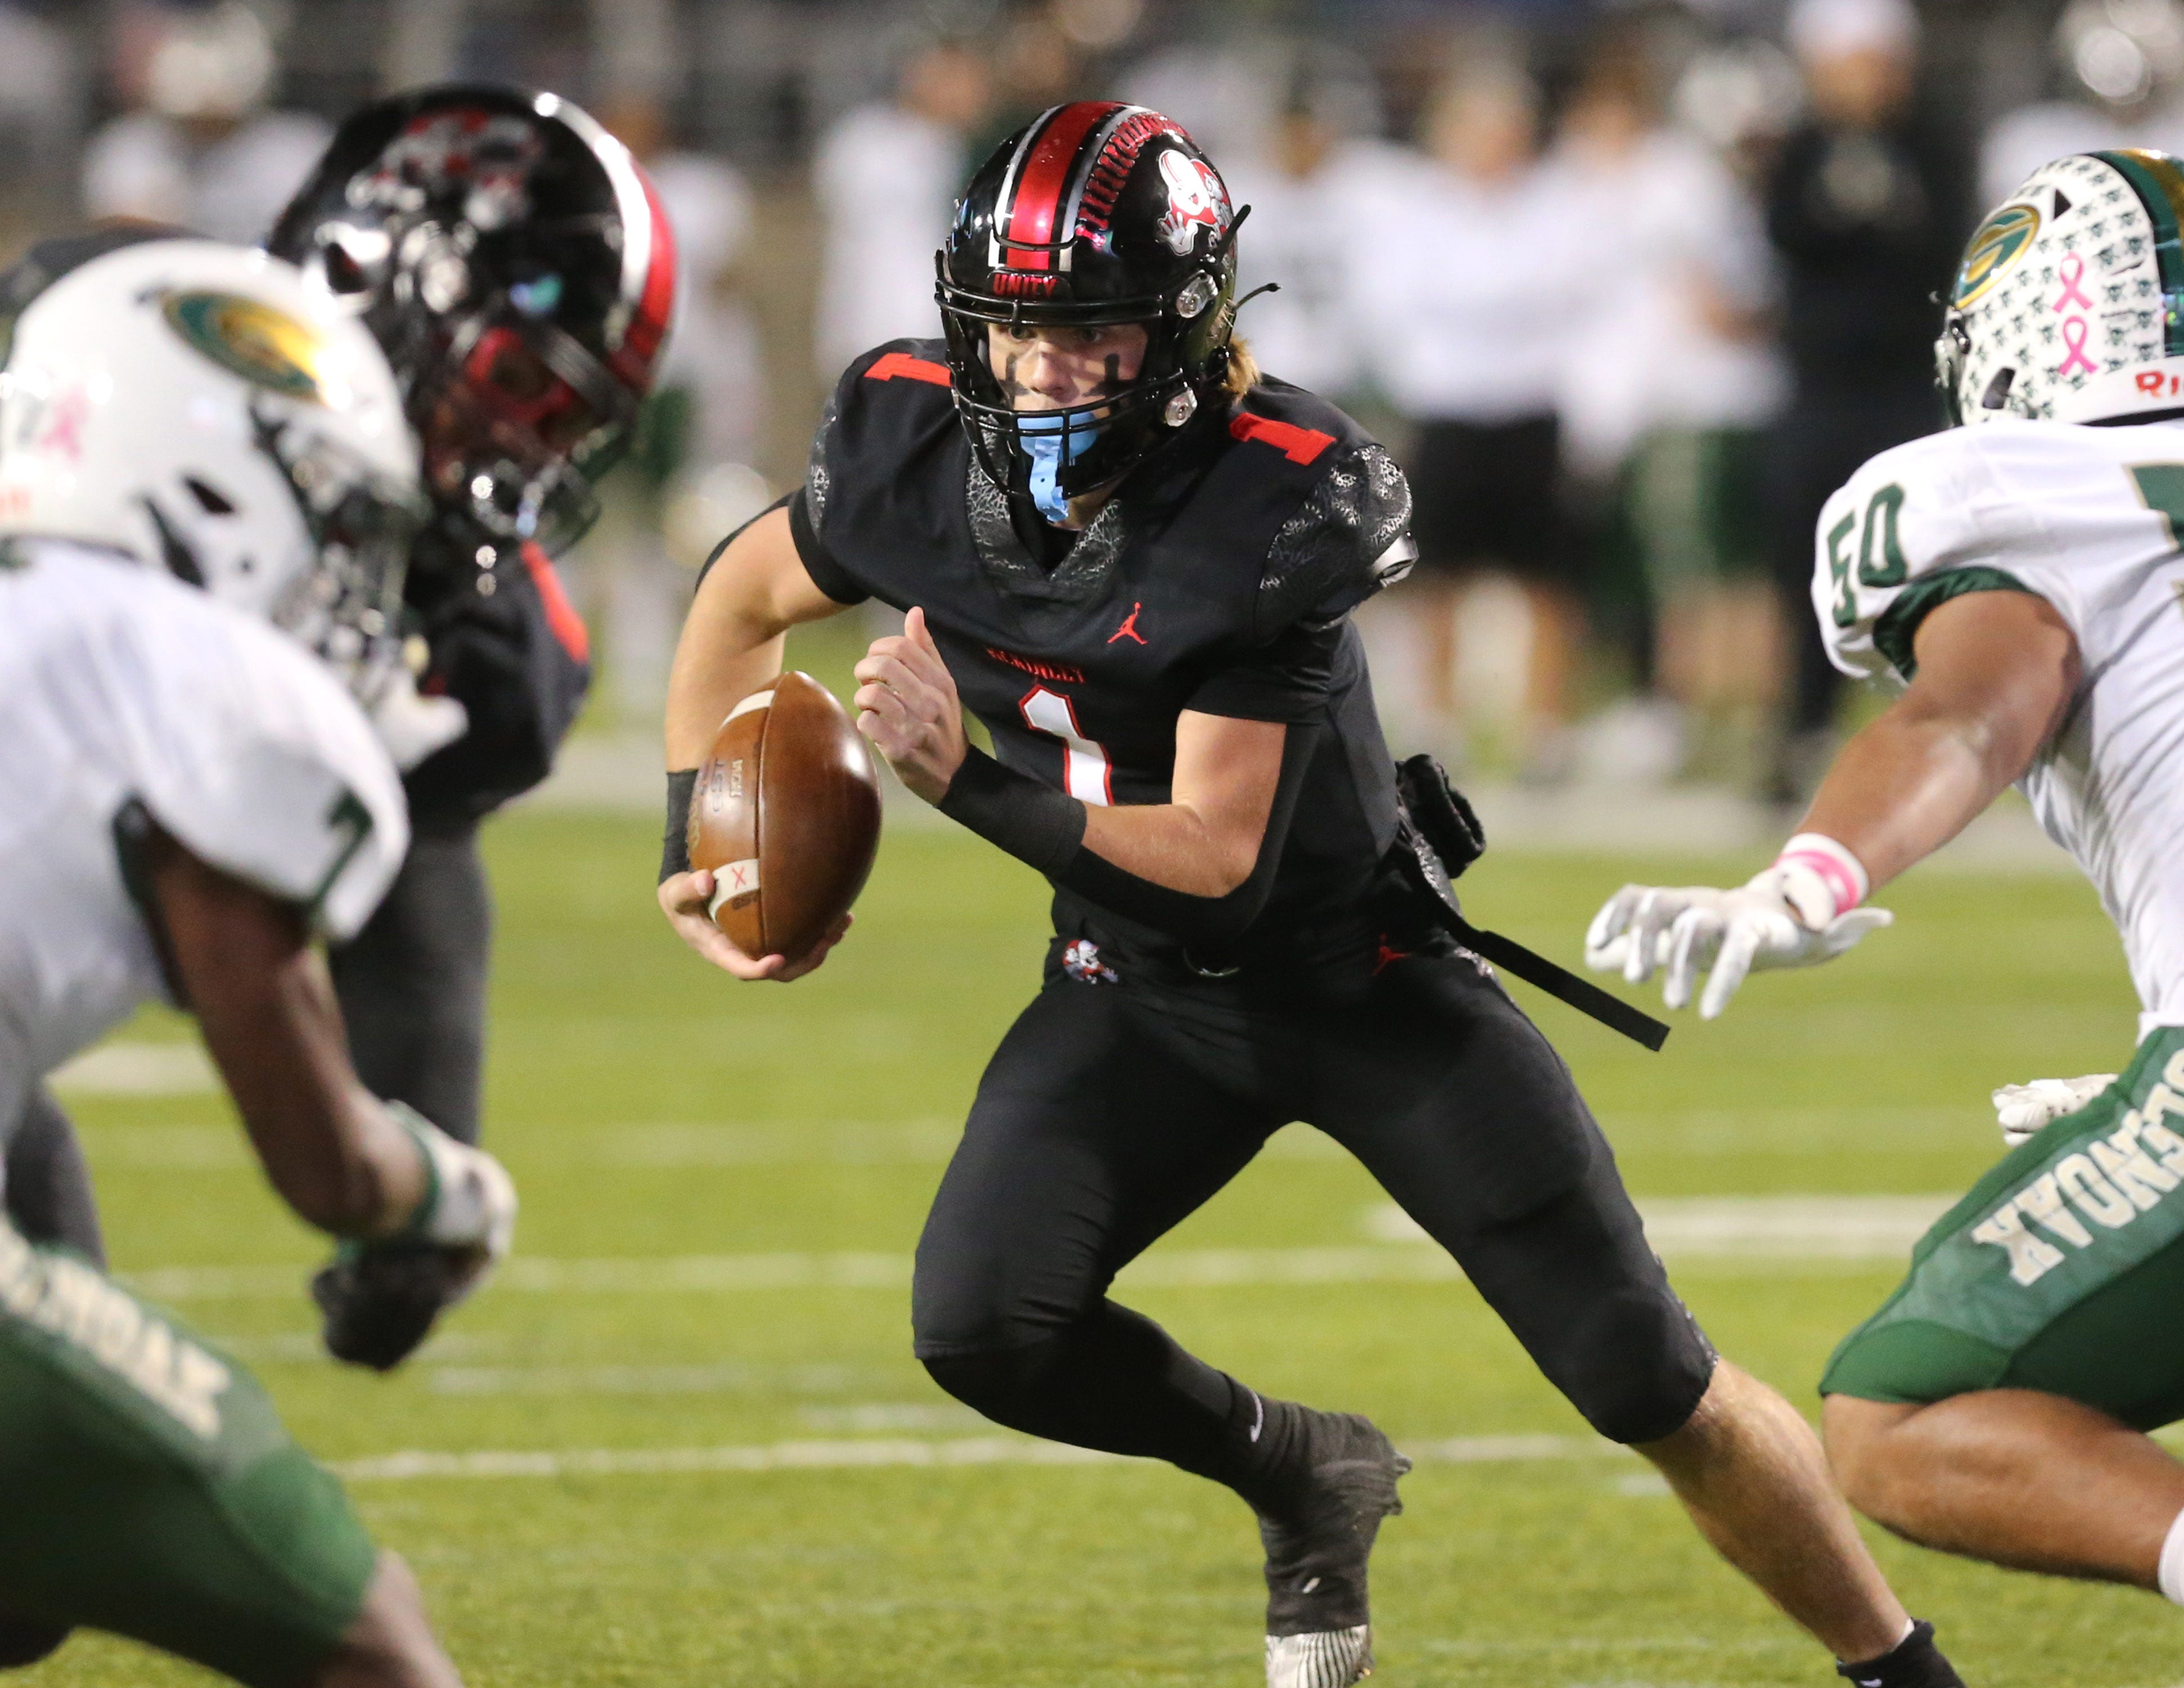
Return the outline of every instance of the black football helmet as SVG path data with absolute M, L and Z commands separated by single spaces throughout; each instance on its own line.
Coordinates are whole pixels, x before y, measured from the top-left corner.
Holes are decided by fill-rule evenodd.
M 1234 313 L 1236 213 L 1220 175 L 1179 125 L 1142 106 L 1079 101 L 1051 109 L 1001 144 L 976 174 L 957 208 L 947 244 L 937 256 L 940 303 L 957 412 L 986 474 L 1016 499 L 1030 499 L 1035 468 L 1064 499 L 1110 484 L 1151 455 L 1214 399 L 1228 373 Z M 1017 412 L 989 359 L 989 325 L 1089 327 L 1141 323 L 1149 340 L 1137 378 L 1085 404 L 1044 412 Z
M 387 354 L 424 450 L 426 483 L 445 521 L 496 548 L 532 540 L 553 554 L 582 534 L 598 514 L 593 485 L 627 447 L 663 348 L 674 301 L 676 265 L 671 229 L 653 188 L 626 148 L 580 109 L 554 95 L 496 86 L 443 86 L 407 93 L 369 104 L 344 122 L 312 176 L 278 219 L 266 245 L 355 306 Z

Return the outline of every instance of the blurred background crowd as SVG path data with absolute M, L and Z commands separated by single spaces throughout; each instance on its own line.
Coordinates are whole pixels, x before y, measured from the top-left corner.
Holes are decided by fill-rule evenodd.
M 0 0 L 0 255 L 89 218 L 142 216 L 242 241 L 261 235 L 347 109 L 384 90 L 458 76 L 547 86 L 585 103 L 646 160 L 678 230 L 684 298 L 663 390 L 572 572 L 604 653 L 599 717 L 636 727 L 653 716 L 694 567 L 727 529 L 796 482 L 825 391 L 850 356 L 887 337 L 937 334 L 932 264 L 954 194 L 983 153 L 1044 107 L 1071 97 L 1119 97 L 1165 110 L 1208 148 L 1251 216 L 1240 240 L 1245 287 L 1278 281 L 1240 320 L 1265 369 L 1341 402 L 1386 437 L 1412 473 L 1421 568 L 1368 610 L 1367 631 L 1391 740 L 1539 784 L 1724 782 L 1790 802 L 1825 762 L 1842 701 L 1810 625 L 1811 532 L 1821 501 L 1869 454 L 1941 425 L 1930 371 L 1940 291 L 1976 217 L 2046 158 L 2099 146 L 2184 147 L 2184 0 Z

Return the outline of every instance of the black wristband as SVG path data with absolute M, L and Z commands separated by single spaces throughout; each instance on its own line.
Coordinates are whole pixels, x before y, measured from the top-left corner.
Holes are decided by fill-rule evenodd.
M 936 809 L 1049 877 L 1062 870 L 1078 853 L 1087 823 L 1084 804 L 1026 775 L 1008 769 L 976 747 L 970 747 Z
M 688 820 L 699 770 L 689 769 L 669 772 L 667 775 L 666 808 L 660 877 L 660 883 L 676 874 L 690 871 L 688 841 Z

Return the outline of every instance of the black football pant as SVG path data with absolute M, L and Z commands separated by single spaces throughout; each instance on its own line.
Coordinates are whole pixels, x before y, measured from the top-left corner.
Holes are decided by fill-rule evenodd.
M 962 1141 L 944 1176 L 917 1251 L 913 1312 L 916 1353 L 941 1386 L 1000 1423 L 1074 1446 L 1164 1458 L 1201 1474 L 1223 1477 L 1240 1398 L 1230 1380 L 1106 1295 L 1117 1272 L 1228 1183 L 1284 1123 L 1308 1121 L 1343 1145 L 1457 1262 L 1546 1374 L 1602 1435 L 1630 1444 L 1665 1437 L 1684 1425 L 1708 1385 L 1715 1357 L 1649 1248 L 1607 1145 L 1559 1056 L 1500 989 L 1461 955 L 1396 958 L 1346 994 L 1283 1000 L 1238 979 L 1080 983 L 1056 970 L 1010 1031 L 983 1075 Z
M 384 900 L 353 941 L 329 950 L 329 962 L 359 1078 L 374 1095 L 405 1103 L 452 1136 L 473 1145 L 480 1137 L 482 1067 L 492 928 L 491 895 L 473 827 L 450 833 L 417 835 Z
M 487 985 L 491 936 L 490 895 L 473 829 L 451 835 L 416 837 L 383 902 L 354 941 L 330 950 L 330 964 L 357 1072 L 372 1094 L 407 1103 L 449 1134 L 471 1144 L 478 1140 Z M 31 1240 L 66 1243 L 95 1260 L 103 1260 L 95 1200 L 80 1145 L 67 1117 L 48 1092 L 37 1091 L 6 1147 L 5 1206 L 8 1216 Z

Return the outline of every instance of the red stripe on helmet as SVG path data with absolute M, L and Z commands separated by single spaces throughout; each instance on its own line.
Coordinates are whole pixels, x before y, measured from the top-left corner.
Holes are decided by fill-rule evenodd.
M 1077 102 L 1059 109 L 1041 133 L 1033 141 L 1018 175 L 1003 244 L 1006 267 L 1040 270 L 1054 268 L 1051 252 L 1045 250 L 1023 250 L 1018 242 L 1043 247 L 1056 241 L 1055 231 L 1077 155 L 1084 140 L 1103 120 L 1123 107 L 1114 102 Z
M 611 362 L 616 374 L 627 385 L 641 393 L 649 384 L 673 312 L 677 272 L 676 244 L 671 223 L 649 177 L 632 163 L 649 216 L 650 237 L 648 267 L 621 343 Z

